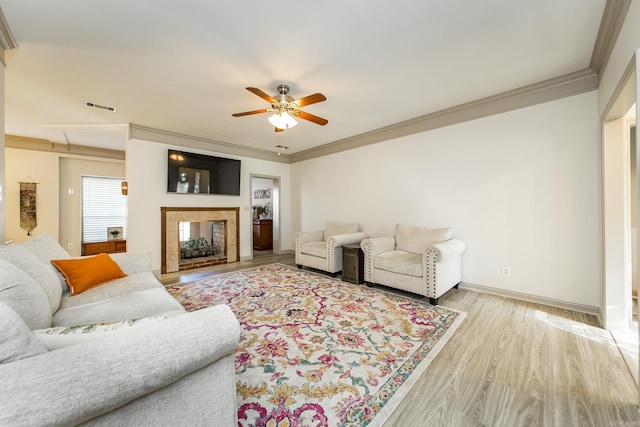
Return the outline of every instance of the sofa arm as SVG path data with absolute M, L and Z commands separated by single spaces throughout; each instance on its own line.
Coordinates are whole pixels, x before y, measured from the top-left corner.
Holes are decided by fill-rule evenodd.
M 136 252 L 116 253 L 110 254 L 110 257 L 118 264 L 125 274 L 129 275 L 144 272 L 152 272 L 152 261 L 150 252 L 144 252 Z
M 227 305 L 219 305 L 129 329 L 105 338 L 63 348 L 0 366 L 0 425 L 76 425 L 116 409 L 136 399 L 161 389 L 233 352 L 239 342 L 240 330 L 239 323 Z
M 362 232 L 357 232 L 355 233 L 344 234 L 338 235 L 333 235 L 327 239 L 327 248 L 331 247 L 333 248 L 340 247 L 351 244 L 360 244 L 362 240 L 369 238 L 369 234 Z
M 379 254 L 395 250 L 395 236 L 388 236 L 386 237 L 381 237 L 362 240 L 361 245 L 364 255 L 364 280 L 371 283 L 375 283 L 374 270 L 374 258 Z
M 426 256 L 426 253 L 430 250 L 435 250 L 435 262 L 443 262 L 454 257 L 462 255 L 466 248 L 466 244 L 462 240 L 456 239 L 451 239 L 444 242 L 438 243 L 427 249 L 424 256 Z

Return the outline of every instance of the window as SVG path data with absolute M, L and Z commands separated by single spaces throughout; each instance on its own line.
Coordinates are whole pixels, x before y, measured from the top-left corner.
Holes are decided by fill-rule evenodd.
M 123 231 L 118 239 L 126 239 L 127 233 L 127 197 L 122 194 L 121 188 L 122 178 L 82 176 L 82 241 L 86 243 L 105 241 L 112 237 L 107 235 L 107 229 L 111 227 L 122 227 Z

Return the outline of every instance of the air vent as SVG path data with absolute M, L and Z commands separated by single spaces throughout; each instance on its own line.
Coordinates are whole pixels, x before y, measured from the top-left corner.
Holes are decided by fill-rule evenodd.
M 91 102 L 87 101 L 85 101 L 85 106 L 109 111 L 114 112 L 117 110 L 115 109 L 117 108 L 104 105 Z

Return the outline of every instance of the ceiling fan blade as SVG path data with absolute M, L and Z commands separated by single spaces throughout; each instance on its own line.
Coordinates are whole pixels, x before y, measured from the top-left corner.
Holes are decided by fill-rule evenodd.
M 259 109 L 261 110 L 256 110 L 239 113 L 232 114 L 233 117 L 240 117 L 255 114 L 265 113 L 269 110 L 265 109 Z
M 300 107 L 301 107 L 319 102 L 326 101 L 326 97 L 322 94 L 320 93 L 316 93 L 299 99 L 293 102 L 296 104 Z
M 279 127 L 274 127 L 274 131 L 277 132 L 282 132 L 286 129 L 277 128 Z
M 297 116 L 302 119 L 307 120 L 322 126 L 326 125 L 329 121 L 325 119 L 300 110 L 295 110 L 294 113 Z
M 249 87 L 245 88 L 251 92 L 267 101 L 267 102 L 272 103 L 276 103 L 276 100 L 272 97 L 261 90 L 257 88 Z

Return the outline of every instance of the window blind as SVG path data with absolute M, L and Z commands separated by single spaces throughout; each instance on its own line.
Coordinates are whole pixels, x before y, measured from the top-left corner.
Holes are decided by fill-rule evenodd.
M 107 232 L 108 227 L 122 227 L 123 231 L 122 235 L 117 236 L 120 239 L 126 239 L 127 233 L 127 197 L 121 194 L 121 183 L 125 180 L 121 178 L 82 176 L 82 241 L 86 243 L 105 241 L 109 239 Z

